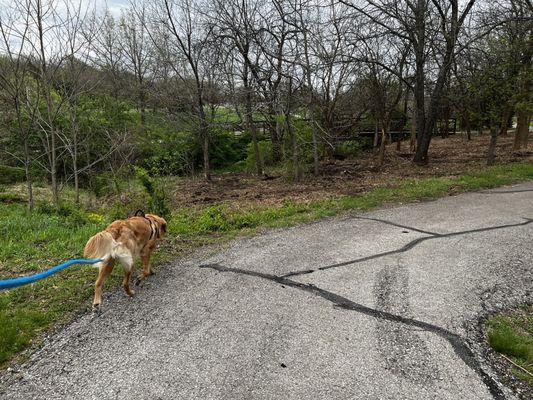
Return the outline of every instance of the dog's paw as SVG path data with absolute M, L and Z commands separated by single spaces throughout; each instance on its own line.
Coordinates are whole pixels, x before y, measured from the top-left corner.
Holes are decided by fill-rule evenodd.
M 135 295 L 135 291 L 131 289 L 125 293 L 130 297 L 133 297 Z
M 97 303 L 99 304 L 93 304 L 92 307 L 92 313 L 93 315 L 97 315 L 100 314 L 101 310 L 101 304 Z

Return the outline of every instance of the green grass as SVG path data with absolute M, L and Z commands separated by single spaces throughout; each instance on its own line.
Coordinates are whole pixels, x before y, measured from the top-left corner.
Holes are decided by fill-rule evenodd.
M 64 261 L 79 256 L 88 237 L 101 229 L 105 224 L 79 220 L 77 216 L 56 214 L 52 215 L 36 212 L 28 215 L 24 204 L 0 204 L 0 279 L 29 274 L 47 269 Z M 91 291 L 91 281 L 95 272 L 86 267 L 76 267 L 38 283 L 0 294 L 0 364 L 25 347 L 45 328 L 67 316 L 69 312 L 79 309 L 81 303 L 88 299 Z
M 435 198 L 449 194 L 494 187 L 533 179 L 533 164 L 522 163 L 488 168 L 456 177 L 413 179 L 388 183 L 386 187 L 374 189 L 359 196 L 348 196 L 306 203 L 286 202 L 279 206 L 262 207 L 257 205 L 240 208 L 229 202 L 212 206 L 174 210 L 169 226 L 169 235 L 165 245 L 156 253 L 155 264 L 180 256 L 178 249 L 187 251 L 201 245 L 230 239 L 239 235 L 253 234 L 257 229 L 289 226 L 312 221 L 345 213 L 365 211 L 389 203 L 403 203 Z M 66 207 L 57 213 L 45 206 L 41 206 L 32 214 L 28 214 L 23 203 L 0 203 L 0 279 L 29 274 L 44 270 L 69 259 L 79 257 L 87 240 L 91 235 L 105 227 L 113 217 L 110 206 L 105 216 L 88 216 L 84 211 Z M 0 366 L 6 363 L 22 350 L 38 343 L 42 333 L 51 327 L 69 320 L 74 313 L 90 307 L 96 270 L 88 266 L 77 266 L 38 283 L 6 292 L 0 294 Z M 107 288 L 118 285 L 121 274 L 120 268 L 115 268 L 111 278 L 106 284 Z
M 454 177 L 443 177 L 405 180 L 400 182 L 391 182 L 388 187 L 374 189 L 358 196 L 346 196 L 327 200 L 304 203 L 285 202 L 282 206 L 265 207 L 251 206 L 245 209 L 235 208 L 231 202 L 193 209 L 189 208 L 175 211 L 170 228 L 171 234 L 194 238 L 200 235 L 234 233 L 246 229 L 283 227 L 337 215 L 350 211 L 365 211 L 389 203 L 404 203 L 437 198 L 445 195 L 495 187 L 533 179 L 533 164 L 523 164 L 498 166 Z
M 512 313 L 493 317 L 487 321 L 489 343 L 494 350 L 506 356 L 518 365 L 533 374 L 533 306 L 529 305 L 522 308 Z M 512 366 L 511 369 L 515 376 L 533 385 L 533 377 L 519 368 Z

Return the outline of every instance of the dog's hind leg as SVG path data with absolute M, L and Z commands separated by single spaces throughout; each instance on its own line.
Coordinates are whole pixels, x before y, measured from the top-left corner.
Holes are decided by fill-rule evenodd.
M 98 277 L 95 283 L 95 292 L 93 302 L 93 309 L 98 309 L 102 301 L 103 284 L 107 276 L 109 275 L 113 268 L 113 262 L 112 260 L 107 263 L 100 266 L 99 271 Z
M 135 292 L 134 290 L 130 289 L 129 282 L 130 284 L 130 279 L 133 269 L 133 263 L 129 264 L 123 263 L 124 271 L 123 286 L 124 290 L 128 296 L 132 296 L 136 293 Z
M 124 244 L 118 241 L 116 245 L 115 245 L 113 254 L 114 258 L 120 262 L 124 269 L 123 287 L 125 292 L 129 296 L 133 296 L 135 292 L 130 289 L 129 285 L 130 279 L 133 269 L 134 262 L 132 253 L 130 249 Z

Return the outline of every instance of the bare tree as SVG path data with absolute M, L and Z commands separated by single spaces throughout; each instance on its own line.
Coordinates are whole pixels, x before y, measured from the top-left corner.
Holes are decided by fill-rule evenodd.
M 34 127 L 37 109 L 39 101 L 37 96 L 28 96 L 28 88 L 32 81 L 30 64 L 27 55 L 29 46 L 28 40 L 30 17 L 27 13 L 21 15 L 18 7 L 12 8 L 4 7 L 0 12 L 0 51 L 6 57 L 0 64 L 0 95 L 6 107 L 4 115 L 9 119 L 9 115 L 13 115 L 14 123 L 17 131 L 15 135 L 16 141 L 20 140 L 23 154 L 9 153 L 24 165 L 28 202 L 28 208 L 31 212 L 34 206 L 33 189 L 33 177 L 31 171 L 32 160 L 31 147 L 31 138 Z
M 97 66 L 105 75 L 105 84 L 110 86 L 112 95 L 117 101 L 121 88 L 121 83 L 123 79 L 122 73 L 125 69 L 123 48 L 120 42 L 119 29 L 113 16 L 106 10 L 98 24 L 98 31 L 95 36 L 92 47 L 94 53 L 93 60 L 93 64 Z
M 254 104 L 253 106 L 254 91 L 252 79 L 255 74 L 257 78 L 257 49 L 252 48 L 256 41 L 255 37 L 259 28 L 258 23 L 260 2 L 256 0 L 215 0 L 209 18 L 215 34 L 221 44 L 227 48 L 232 48 L 236 50 L 229 53 L 237 57 L 236 61 L 240 67 L 240 79 L 242 83 L 244 92 L 244 123 L 247 131 L 251 133 L 257 175 L 262 175 L 263 171 L 257 136 L 257 130 L 253 120 Z
M 414 94 L 417 111 L 417 146 L 413 161 L 419 164 L 424 164 L 428 162 L 428 151 L 438 115 L 438 108 L 452 65 L 462 27 L 476 0 L 469 0 L 461 7 L 459 0 L 369 0 L 363 3 L 352 1 L 340 0 L 359 14 L 364 16 L 371 24 L 373 28 L 385 35 L 402 39 L 410 43 L 413 55 L 414 70 Z M 435 82 L 428 86 L 427 78 Z
M 375 54 L 369 49 L 369 54 L 372 54 L 371 60 L 368 64 L 369 73 L 368 77 L 370 93 L 368 100 L 378 128 L 381 132 L 381 137 L 379 141 L 378 163 L 381 167 L 384 164 L 386 143 L 389 136 L 390 125 L 394 112 L 397 111 L 398 105 L 402 97 L 406 95 L 405 85 L 402 80 L 397 75 L 386 70 L 381 67 L 382 59 L 379 54 Z M 399 76 L 403 76 L 407 51 L 396 60 L 397 64 L 393 69 L 398 71 Z M 382 49 L 387 47 L 376 45 L 375 49 Z
M 125 61 L 124 65 L 129 72 L 133 75 L 136 86 L 136 95 L 138 108 L 140 115 L 141 129 L 144 130 L 146 123 L 146 108 L 148 76 L 153 63 L 153 53 L 150 39 L 147 29 L 147 13 L 145 3 L 135 3 L 135 9 L 129 9 L 124 12 L 120 20 L 120 39 L 121 51 L 124 56 Z M 105 38 L 104 41 L 106 51 L 113 46 L 113 42 L 109 38 Z M 109 57 L 108 62 L 113 69 L 117 62 L 116 58 Z
M 42 95 L 45 109 L 37 108 L 37 122 L 41 136 L 42 142 L 48 161 L 47 169 L 50 175 L 53 204 L 59 206 L 59 191 L 57 171 L 59 153 L 59 145 L 57 127 L 57 118 L 64 105 L 64 99 L 60 98 L 54 89 L 54 78 L 64 62 L 64 44 L 62 40 L 63 28 L 62 21 L 58 10 L 59 6 L 58 2 L 53 0 L 46 1 L 42 0 L 26 0 L 18 4 L 20 15 L 28 15 L 29 26 L 28 30 L 29 34 L 28 38 L 31 45 L 29 56 L 34 68 L 37 95 Z
M 159 51 L 176 58 L 182 63 L 171 62 L 175 74 L 180 77 L 183 82 L 192 81 L 194 86 L 192 92 L 195 102 L 195 109 L 198 122 L 198 134 L 202 143 L 204 176 L 206 180 L 211 181 L 210 164 L 210 140 L 209 127 L 205 107 L 205 97 L 206 71 L 202 68 L 208 64 L 203 60 L 208 56 L 207 47 L 213 42 L 213 28 L 203 20 L 200 9 L 203 5 L 200 1 L 188 0 L 158 0 L 153 4 L 152 13 L 152 31 L 151 35 L 152 41 Z M 169 35 L 172 39 L 165 43 L 171 47 L 163 50 L 156 40 L 161 37 L 161 33 Z

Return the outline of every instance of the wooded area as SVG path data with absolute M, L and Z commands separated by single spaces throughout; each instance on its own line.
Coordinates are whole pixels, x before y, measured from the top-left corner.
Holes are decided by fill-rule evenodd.
M 132 173 L 132 165 L 146 169 L 153 176 L 202 174 L 209 181 L 214 169 L 248 170 L 261 177 L 267 168 L 282 166 L 292 181 L 299 181 L 304 174 L 319 176 L 328 160 L 337 157 L 356 157 L 362 150 L 374 150 L 376 166 L 386 163 L 386 145 L 395 139 L 397 151 L 410 151 L 412 162 L 422 166 L 431 163 L 430 141 L 435 134 L 445 137 L 457 129 L 469 141 L 473 132 L 491 132 L 485 156 L 488 165 L 495 163 L 497 138 L 508 134 L 508 128 L 516 126 L 513 150 L 527 149 L 532 108 L 533 7 L 530 0 L 487 1 L 483 0 L 346 0 L 326 2 L 315 0 L 205 0 L 135 0 L 118 15 L 96 2 L 76 0 L 26 0 L 0 3 L 0 165 L 5 182 L 18 179 L 26 182 L 28 207 L 33 208 L 33 183 L 44 180 L 51 185 L 54 205 L 60 204 L 60 186 L 73 184 L 78 202 L 81 187 L 97 189 L 99 180 L 113 180 Z

